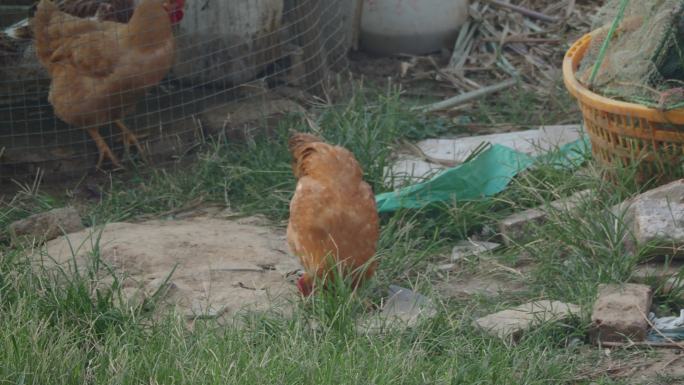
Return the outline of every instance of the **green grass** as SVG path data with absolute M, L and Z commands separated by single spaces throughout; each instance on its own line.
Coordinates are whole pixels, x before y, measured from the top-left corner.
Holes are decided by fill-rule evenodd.
M 353 323 L 361 310 L 348 293 L 315 300 L 289 319 L 275 314 L 245 315 L 241 328 L 220 327 L 209 321 L 197 323 L 192 332 L 186 330 L 185 321 L 171 315 L 154 322 L 139 312 L 124 310 L 116 305 L 111 292 L 94 296 L 89 274 L 94 274 L 95 266 L 82 275 L 65 278 L 34 271 L 14 253 L 2 258 L 2 274 L 13 272 L 15 280 L 3 287 L 2 310 L 4 315 L 0 320 L 0 379 L 3 383 L 50 384 L 92 383 L 101 384 L 150 382 L 187 384 L 260 383 L 376 383 L 516 383 L 543 384 L 552 379 L 561 380 L 571 375 L 571 359 L 547 346 L 562 346 L 565 335 L 563 328 L 549 328 L 541 335 L 533 334 L 516 346 L 508 346 L 497 340 L 483 337 L 469 325 L 468 306 L 455 311 L 443 309 L 438 317 L 407 332 L 382 335 L 355 335 Z M 309 326 L 312 318 L 322 326 L 313 329 Z
M 579 114 L 576 102 L 567 92 L 560 79 L 542 95 L 533 90 L 517 87 L 493 96 L 484 99 L 476 104 L 472 110 L 464 112 L 468 118 L 474 122 L 486 124 L 506 124 L 534 128 L 541 125 L 566 124 L 577 122 Z
M 580 174 L 542 165 L 519 176 L 506 191 L 492 198 L 383 215 L 378 254 L 380 265 L 376 278 L 355 297 L 346 286 L 297 304 L 293 316 L 284 316 L 277 311 L 243 314 L 240 324 L 226 326 L 211 320 L 198 320 L 190 330 L 181 316 L 156 309 L 154 300 L 131 307 L 124 305 L 117 275 L 100 259 L 97 244 L 92 250 L 92 262 L 84 268 L 45 269 L 25 258 L 26 251 L 0 240 L 0 384 L 415 384 L 564 384 L 587 383 L 616 384 L 605 372 L 588 377 L 585 370 L 601 359 L 586 339 L 589 310 L 599 283 L 626 282 L 643 253 L 629 257 L 620 240 L 628 235 L 619 214 L 610 214 L 607 209 L 638 192 L 627 174 L 617 186 L 601 182 L 601 171 L 590 167 Z M 254 134 L 243 143 L 232 143 L 220 137 L 209 143 L 196 160 L 182 166 L 113 179 L 100 200 L 80 203 L 89 224 L 135 219 L 143 215 L 173 216 L 174 211 L 197 204 L 221 204 L 245 215 L 264 214 L 276 226 L 283 226 L 294 185 L 285 139 L 289 129 L 308 131 L 312 128 L 328 140 L 353 150 L 376 193 L 390 190 L 382 175 L 400 138 L 418 139 L 451 130 L 445 120 L 413 114 L 395 90 L 379 94 L 357 92 L 347 104 L 321 108 L 308 120 L 296 115 L 283 120 L 273 135 Z M 537 235 L 501 251 L 493 261 L 510 269 L 532 266 L 522 274 L 526 290 L 490 297 L 442 298 L 435 288 L 444 278 L 430 266 L 446 262 L 452 244 L 469 236 L 492 237 L 497 220 L 514 211 L 534 207 L 589 187 L 593 192 L 576 211 L 551 211 L 548 222 L 534 229 Z M 581 305 L 582 315 L 564 322 L 548 324 L 525 334 L 517 344 L 509 344 L 476 331 L 470 322 L 481 315 L 540 298 L 563 300 Z M 377 334 L 357 333 L 356 324 L 368 314 L 366 298 L 376 302 L 390 283 L 411 287 L 431 296 L 437 307 L 437 316 L 410 329 Z M 0 209 L 0 226 L 4 227 L 13 220 L 69 202 L 69 198 L 52 198 L 31 184 Z M 526 103 L 512 101 L 503 103 L 499 115 L 523 120 Z M 466 273 L 487 271 L 489 263 L 483 258 L 466 261 L 458 267 Z M 658 300 L 673 309 L 682 304 L 677 291 L 657 294 Z

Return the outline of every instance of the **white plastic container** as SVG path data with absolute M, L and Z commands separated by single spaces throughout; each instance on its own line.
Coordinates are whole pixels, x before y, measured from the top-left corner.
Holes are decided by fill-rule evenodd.
M 425 54 L 438 51 L 444 48 L 452 49 L 459 29 L 468 19 L 469 0 L 364 0 L 361 24 L 360 46 L 365 51 L 378 54 Z

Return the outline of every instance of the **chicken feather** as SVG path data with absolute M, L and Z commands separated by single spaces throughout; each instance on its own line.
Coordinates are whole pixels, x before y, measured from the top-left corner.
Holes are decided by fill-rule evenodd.
M 315 278 L 328 280 L 327 272 L 333 267 L 328 265 L 328 258 L 332 258 L 343 273 L 351 276 L 354 287 L 373 275 L 378 263 L 372 259 L 375 253 L 379 236 L 379 222 L 374 195 L 371 188 L 363 179 L 362 169 L 351 152 L 341 147 L 325 143 L 313 135 L 298 133 L 290 137 L 289 148 L 293 157 L 293 173 L 298 180 L 296 189 L 290 204 L 290 216 L 287 231 L 288 244 L 293 253 L 298 256 L 306 271 L 299 281 L 297 286 L 304 295 L 311 294 Z

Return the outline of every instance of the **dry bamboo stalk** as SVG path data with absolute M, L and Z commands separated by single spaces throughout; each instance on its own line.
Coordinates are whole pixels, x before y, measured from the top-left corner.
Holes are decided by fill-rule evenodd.
M 454 107 L 461 104 L 466 103 L 472 100 L 480 98 L 489 94 L 503 90 L 517 84 L 517 79 L 510 79 L 503 82 L 482 88 L 471 92 L 467 92 L 439 102 L 424 106 L 414 108 L 414 110 L 421 110 L 425 112 L 430 112 L 442 110 Z
M 636 341 L 628 342 L 618 342 L 602 341 L 601 344 L 602 346 L 611 347 L 619 347 L 623 348 L 638 347 L 647 347 L 662 348 L 683 349 L 682 345 L 677 343 L 665 342 L 654 342 L 644 341 L 634 342 Z
M 515 11 L 524 15 L 530 17 L 549 22 L 557 22 L 558 18 L 554 17 L 532 10 L 523 7 L 508 3 L 498 0 L 489 0 L 491 3 L 500 7 L 509 9 Z
M 521 37 L 512 36 L 504 39 L 502 43 L 533 43 L 552 44 L 556 44 L 560 43 L 560 39 L 556 38 L 543 38 Z M 500 39 L 492 38 L 484 38 L 483 41 L 492 41 L 496 42 Z

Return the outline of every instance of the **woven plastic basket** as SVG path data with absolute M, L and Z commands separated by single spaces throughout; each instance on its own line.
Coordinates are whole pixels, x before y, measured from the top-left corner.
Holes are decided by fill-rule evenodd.
M 577 100 L 583 116 L 585 126 L 591 142 L 593 157 L 605 166 L 636 166 L 636 180 L 643 183 L 649 181 L 661 184 L 682 176 L 681 162 L 684 156 L 684 109 L 666 111 L 611 99 L 595 94 L 578 82 L 575 75 L 581 60 L 589 47 L 593 35 L 601 31 L 597 30 L 584 36 L 574 43 L 566 53 L 563 63 L 563 77 L 566 88 Z

